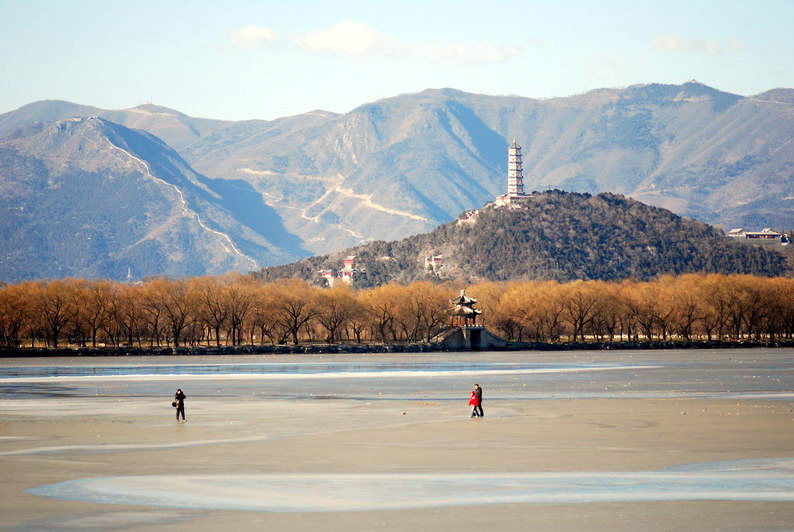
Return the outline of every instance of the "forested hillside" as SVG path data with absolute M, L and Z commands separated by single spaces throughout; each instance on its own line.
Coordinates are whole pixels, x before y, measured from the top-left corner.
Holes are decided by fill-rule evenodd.
M 354 276 L 354 286 L 367 287 L 393 282 L 405 283 L 426 279 L 451 279 L 469 282 L 542 279 L 564 281 L 578 279 L 614 280 L 628 278 L 647 280 L 661 275 L 700 272 L 731 274 L 744 273 L 766 276 L 781 276 L 789 272 L 785 258 L 777 250 L 749 246 L 730 240 L 716 228 L 622 196 L 604 193 L 595 196 L 554 190 L 531 195 L 521 206 L 499 207 L 492 204 L 427 233 L 391 242 L 378 241 L 333 254 L 301 260 L 293 264 L 262 269 L 256 275 L 263 280 L 296 277 L 321 285 L 320 270 L 340 268 L 343 257 L 353 255 L 359 272 Z M 435 274 L 425 267 L 425 257 L 443 255 L 443 265 Z

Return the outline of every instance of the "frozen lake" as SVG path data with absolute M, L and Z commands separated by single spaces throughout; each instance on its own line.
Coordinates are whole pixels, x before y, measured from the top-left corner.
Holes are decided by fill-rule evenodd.
M 794 349 L 735 349 L 707 351 L 634 351 L 389 354 L 191 357 L 7 359 L 0 361 L 0 421 L 13 428 L 0 436 L 0 464 L 9 464 L 15 492 L 39 501 L 71 501 L 104 515 L 101 507 L 165 508 L 170 512 L 258 512 L 288 514 L 413 511 L 432 508 L 518 505 L 644 504 L 681 501 L 764 503 L 788 518 L 794 495 Z M 484 387 L 486 418 L 472 421 L 466 416 L 468 394 L 475 381 Z M 176 424 L 168 404 L 177 386 L 187 393 L 188 424 Z M 54 466 L 33 485 L 12 476 L 38 462 Z M 153 467 L 135 468 L 142 458 Z
M 456 401 L 477 381 L 488 389 L 488 399 L 525 399 L 623 397 L 723 397 L 752 396 L 794 399 L 794 349 L 735 349 L 706 351 L 600 351 L 572 353 L 468 353 L 373 355 L 216 356 L 211 363 L 202 357 L 174 357 L 118 358 L 6 360 L 0 363 L 0 400 L 40 397 L 143 396 L 161 396 L 173 387 L 190 388 L 192 398 L 225 396 L 251 398 L 263 395 L 267 398 L 314 399 L 328 397 L 367 400 L 413 396 Z

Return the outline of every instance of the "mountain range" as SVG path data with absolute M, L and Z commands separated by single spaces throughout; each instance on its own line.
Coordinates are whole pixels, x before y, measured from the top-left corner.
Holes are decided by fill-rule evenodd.
M 506 190 L 507 144 L 514 138 L 523 146 L 524 180 L 526 191 L 558 188 L 576 192 L 620 194 L 725 228 L 791 227 L 794 215 L 794 89 L 776 89 L 751 97 L 729 94 L 693 81 L 678 85 L 648 84 L 619 89 L 603 89 L 572 97 L 541 100 L 520 97 L 475 95 L 451 89 L 434 89 L 368 103 L 344 114 L 317 111 L 273 120 L 227 121 L 193 118 L 171 109 L 148 104 L 125 110 L 106 110 L 59 101 L 36 102 L 0 116 L 0 160 L 5 234 L 15 235 L 1 251 L 0 277 L 7 280 L 65 274 L 117 276 L 134 265 L 135 275 L 216 273 L 226 268 L 249 269 L 288 262 L 313 254 L 329 253 L 371 240 L 392 240 L 427 231 L 456 218 L 461 211 L 478 208 Z M 106 199 L 95 174 L 115 175 L 113 157 L 86 162 L 87 150 L 50 152 L 47 124 L 70 124 L 73 117 L 92 118 L 120 136 L 146 138 L 157 150 L 134 152 L 140 176 L 159 171 L 157 161 L 172 160 L 170 177 L 161 178 L 197 201 L 187 205 L 211 229 L 226 236 L 239 251 L 228 250 L 195 228 L 192 236 L 158 239 L 159 258 L 131 263 L 129 247 L 162 226 L 164 204 L 177 205 L 175 188 L 148 189 L 163 202 L 155 215 L 146 204 L 122 205 L 122 198 L 142 196 L 137 185 L 147 180 L 123 181 L 128 188 Z M 108 207 L 102 247 L 85 249 L 84 266 L 76 266 L 76 241 L 55 243 L 62 239 L 33 228 L 31 212 L 19 209 L 24 196 L 4 194 L 6 189 L 34 187 L 29 166 L 58 174 L 69 161 L 69 181 L 82 190 L 93 187 L 92 201 Z M 35 220 L 48 227 L 77 222 L 84 212 L 68 208 L 76 200 L 57 202 L 65 188 L 39 187 L 39 193 L 53 198 L 40 205 L 59 205 L 53 210 L 38 210 Z M 146 209 L 147 220 L 138 220 L 138 238 L 130 237 L 121 213 L 133 208 Z M 47 269 L 40 265 L 20 266 L 34 254 L 54 265 Z M 30 238 L 32 247 L 19 246 Z

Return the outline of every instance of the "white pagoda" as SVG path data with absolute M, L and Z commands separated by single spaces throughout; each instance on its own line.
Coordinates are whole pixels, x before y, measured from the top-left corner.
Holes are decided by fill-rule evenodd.
M 521 147 L 514 138 L 508 149 L 508 182 L 507 193 L 496 198 L 496 205 L 508 205 L 511 203 L 524 200 L 528 197 L 524 191 Z

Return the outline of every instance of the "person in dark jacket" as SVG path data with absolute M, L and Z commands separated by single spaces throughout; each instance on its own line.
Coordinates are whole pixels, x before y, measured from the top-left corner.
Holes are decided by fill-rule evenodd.
M 484 416 L 482 405 L 483 398 L 482 395 L 482 389 L 478 384 L 474 384 L 474 392 L 477 397 L 477 402 L 476 409 L 479 416 L 482 417 Z
M 180 413 L 181 412 L 183 422 L 185 419 L 185 412 L 184 401 L 186 396 L 181 389 L 178 389 L 175 394 L 174 400 L 176 408 L 176 417 L 178 422 Z

